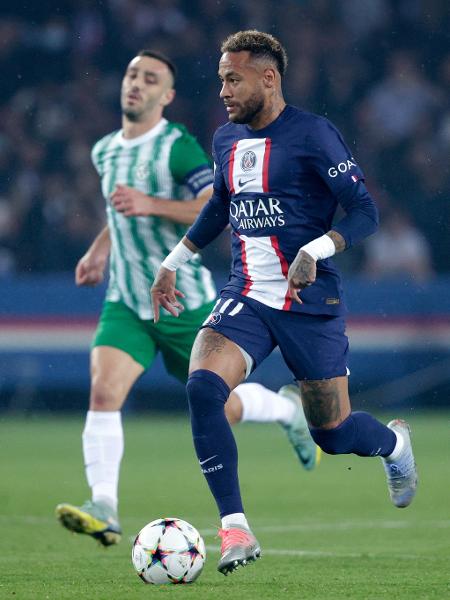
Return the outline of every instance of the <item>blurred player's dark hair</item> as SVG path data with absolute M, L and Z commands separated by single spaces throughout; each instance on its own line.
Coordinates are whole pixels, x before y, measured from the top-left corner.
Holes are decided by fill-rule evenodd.
M 177 69 L 175 65 L 166 55 L 161 52 L 148 49 L 141 49 L 137 54 L 137 56 L 144 56 L 156 59 L 166 64 L 170 71 L 172 75 L 175 84 L 177 73 Z
M 262 57 L 273 60 L 281 76 L 285 74 L 287 68 L 288 60 L 286 50 L 276 38 L 270 34 L 254 30 L 238 31 L 226 38 L 222 44 L 221 49 L 221 53 L 248 51 L 252 55 L 256 57 Z

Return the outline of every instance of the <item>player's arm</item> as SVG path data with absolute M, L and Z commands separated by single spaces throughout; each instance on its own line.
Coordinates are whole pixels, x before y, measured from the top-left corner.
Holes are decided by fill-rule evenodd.
M 175 182 L 179 185 L 189 189 L 193 198 L 178 199 L 154 197 L 124 185 L 119 185 L 111 197 L 111 201 L 115 209 L 127 216 L 156 216 L 165 218 L 178 223 L 189 224 L 193 223 L 207 201 L 211 196 L 214 177 L 209 158 L 196 139 L 182 128 L 181 134 L 172 145 L 168 159 L 168 167 Z
M 102 282 L 104 277 L 104 273 L 110 250 L 111 245 L 108 226 L 105 226 L 94 240 L 86 253 L 79 261 L 76 267 L 75 274 L 75 281 L 78 286 L 94 286 Z
M 301 304 L 298 291 L 313 284 L 316 278 L 316 263 L 348 248 L 374 233 L 378 226 L 378 210 L 364 183 L 364 177 L 339 133 L 328 121 L 322 120 L 317 127 L 311 141 L 311 162 L 313 167 L 329 188 L 345 211 L 346 216 L 323 235 L 311 241 L 300 249 L 288 272 L 289 292 L 292 298 Z
M 118 184 L 110 199 L 113 206 L 117 211 L 123 213 L 125 217 L 138 216 L 156 216 L 165 218 L 177 223 L 188 224 L 193 223 L 203 207 L 212 195 L 212 185 L 209 185 L 200 191 L 194 199 L 181 201 L 167 198 L 161 198 L 147 195 L 140 191 L 126 185 Z

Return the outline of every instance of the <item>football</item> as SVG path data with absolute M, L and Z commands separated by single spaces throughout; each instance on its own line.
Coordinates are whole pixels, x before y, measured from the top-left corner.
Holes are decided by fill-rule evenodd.
M 161 518 L 148 523 L 139 533 L 134 542 L 132 550 L 132 561 L 138 575 L 144 582 L 157 585 L 162 584 L 176 584 L 191 583 L 198 578 L 203 568 L 206 557 L 205 543 L 199 533 L 192 525 L 185 521 L 177 518 Z

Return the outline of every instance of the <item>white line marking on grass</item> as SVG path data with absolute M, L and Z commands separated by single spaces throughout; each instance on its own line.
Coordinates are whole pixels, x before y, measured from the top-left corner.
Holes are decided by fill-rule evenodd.
M 297 523 L 288 525 L 258 526 L 253 529 L 261 533 L 283 533 L 296 532 L 329 531 L 357 529 L 406 529 L 412 527 L 416 528 L 422 526 L 428 528 L 434 528 L 438 529 L 443 528 L 450 527 L 450 520 L 443 520 L 441 521 L 418 521 L 414 522 L 404 521 L 346 521 L 339 523 L 307 523 L 301 524 Z M 205 536 L 217 534 L 218 529 L 202 529 L 201 532 Z
M 344 558 L 358 558 L 356 559 L 367 558 L 372 559 L 384 556 L 384 554 L 368 553 L 363 552 L 359 553 L 334 552 L 307 550 L 283 549 L 272 549 L 263 547 L 261 554 L 263 556 L 267 555 L 280 556 L 312 557 Z M 395 554 L 395 558 L 408 559 L 408 560 L 421 558 L 417 555 L 403 555 Z M 206 545 L 206 550 L 213 552 L 220 552 L 220 546 Z
M 397 521 L 393 520 L 368 521 L 362 520 L 351 520 L 338 523 L 334 522 L 296 523 L 280 525 L 255 526 L 254 529 L 261 533 L 278 533 L 299 532 L 355 530 L 359 529 L 363 530 L 370 529 L 397 529 L 418 528 L 416 527 L 439 529 L 450 527 L 450 520 Z M 19 522 L 34 525 L 43 525 L 57 522 L 56 517 L 31 515 L 0 514 L 0 522 Z M 205 536 L 213 536 L 217 535 L 219 527 L 215 528 L 200 528 L 201 534 Z M 136 523 L 139 519 L 126 517 L 122 520 L 126 523 Z

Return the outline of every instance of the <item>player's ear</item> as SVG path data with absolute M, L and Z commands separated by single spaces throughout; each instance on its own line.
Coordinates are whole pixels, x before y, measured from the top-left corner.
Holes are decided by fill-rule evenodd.
M 174 88 L 169 88 L 165 93 L 161 99 L 161 103 L 164 107 L 165 106 L 169 105 L 174 99 L 176 94 L 176 92 Z
M 276 72 L 274 68 L 272 67 L 268 67 L 264 69 L 263 78 L 264 85 L 269 88 L 273 88 L 275 86 L 276 82 Z

